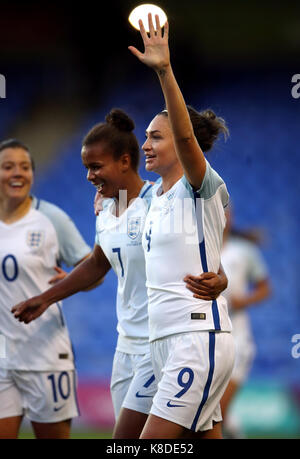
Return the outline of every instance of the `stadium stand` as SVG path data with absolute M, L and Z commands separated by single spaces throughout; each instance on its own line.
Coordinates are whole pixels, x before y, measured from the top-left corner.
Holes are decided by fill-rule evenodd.
M 209 155 L 209 160 L 225 179 L 234 205 L 236 227 L 243 229 L 261 226 L 267 238 L 262 249 L 269 268 L 273 291 L 271 298 L 260 306 L 249 311 L 258 352 L 249 379 L 246 397 L 251 400 L 251 382 L 261 381 L 289 389 L 294 388 L 299 394 L 299 360 L 292 357 L 292 336 L 300 332 L 299 306 L 299 242 L 298 237 L 299 207 L 298 203 L 299 189 L 298 169 L 300 164 L 299 141 L 299 102 L 290 96 L 287 75 L 282 75 L 270 84 L 264 80 L 254 86 L 249 80 L 237 81 L 232 78 L 218 90 L 208 90 L 188 95 L 187 102 L 200 109 L 210 107 L 226 119 L 230 130 L 230 138 L 225 144 L 222 140 Z M 118 106 L 128 111 L 136 122 L 136 133 L 142 145 L 145 129 L 149 122 L 161 107 L 161 99 L 156 92 L 145 94 L 143 87 L 136 86 L 123 88 L 99 100 L 99 108 L 86 115 L 76 132 L 63 141 L 42 173 L 38 171 L 34 191 L 39 197 L 55 202 L 71 215 L 87 241 L 93 246 L 95 221 L 93 213 L 94 188 L 86 181 L 86 172 L 81 163 L 80 151 L 82 137 L 94 124 L 102 120 L 111 107 Z M 117 281 L 111 271 L 102 286 L 93 291 L 78 294 L 64 301 L 64 309 L 74 346 L 79 377 L 79 395 L 83 401 L 91 389 L 100 404 L 109 397 L 108 387 L 116 337 L 115 290 Z M 31 94 L 26 81 L 26 91 L 20 89 L 20 93 L 27 95 L 22 99 L 16 95 L 14 104 L 10 101 L 11 112 L 26 113 L 27 102 L 34 93 L 34 84 Z M 111 406 L 108 401 L 106 417 L 94 411 L 92 423 L 108 426 L 113 422 Z M 274 389 L 274 407 L 281 399 L 291 407 L 293 402 Z M 141 173 L 145 178 L 156 179 L 155 174 L 148 174 L 144 169 L 141 159 Z M 5 113 L 6 124 L 1 125 L 1 132 L 5 132 L 10 120 L 9 113 Z M 299 414 L 293 413 L 294 429 L 299 427 Z M 264 393 L 264 386 L 260 386 L 259 393 Z
M 263 81 L 254 87 L 245 81 L 237 87 L 234 81 L 228 86 L 222 86 L 222 90 L 193 95 L 193 106 L 202 107 L 210 106 L 226 119 L 232 133 L 226 144 L 220 143 L 210 155 L 211 162 L 225 179 L 235 207 L 236 225 L 241 228 L 262 227 L 266 234 L 266 243 L 262 248 L 270 270 L 273 292 L 271 299 L 258 308 L 253 308 L 250 313 L 258 349 L 258 353 L 252 372 L 253 377 L 269 377 L 291 383 L 298 381 L 295 359 L 290 358 L 291 338 L 300 329 L 297 273 L 299 269 L 297 224 L 299 217 L 298 194 L 299 190 L 298 171 L 300 156 L 298 148 L 299 142 L 299 119 L 297 102 L 280 91 L 282 80 L 278 80 L 266 88 Z M 130 104 L 127 93 L 115 93 L 103 103 L 100 109 L 91 114 L 82 125 L 82 128 L 58 154 L 50 169 L 37 183 L 36 192 L 43 198 L 56 201 L 72 215 L 88 241 L 92 244 L 94 235 L 93 201 L 94 190 L 87 182 L 80 158 L 80 143 L 85 132 L 94 124 L 103 119 L 108 108 L 118 105 L 128 110 L 137 123 L 136 134 L 143 143 L 145 127 L 160 106 L 155 94 L 147 94 L 147 100 L 155 100 L 147 110 L 143 110 L 145 97 L 143 91 L 137 88 L 127 90 L 130 95 Z M 77 352 L 79 370 L 90 376 L 109 376 L 114 341 L 115 315 L 115 277 L 110 274 L 103 286 L 93 292 L 70 299 L 65 308 Z M 141 173 L 148 178 L 155 178 L 145 172 L 141 166 Z M 83 350 L 88 349 L 88 361 Z

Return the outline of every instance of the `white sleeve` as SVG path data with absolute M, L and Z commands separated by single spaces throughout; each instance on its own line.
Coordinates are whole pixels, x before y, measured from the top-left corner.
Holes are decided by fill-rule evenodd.
M 206 172 L 201 186 L 198 191 L 199 195 L 205 199 L 209 199 L 216 194 L 217 190 L 219 190 L 221 198 L 222 203 L 224 208 L 228 205 L 229 200 L 229 196 L 226 185 L 223 180 L 215 170 L 214 170 L 206 159 Z
M 54 225 L 56 231 L 59 244 L 59 262 L 63 262 L 68 266 L 73 266 L 90 253 L 92 249 L 85 241 L 72 220 L 64 211 L 55 205 L 43 200 L 36 200 L 37 205 L 36 209 L 48 217 Z
M 258 282 L 263 280 L 267 278 L 268 276 L 268 272 L 265 261 L 264 260 L 259 250 L 256 246 L 252 245 L 249 244 L 248 253 L 248 272 L 249 278 L 251 282 Z
M 206 170 L 201 187 L 197 190 L 193 188 L 184 175 L 182 179 L 185 186 L 191 191 L 191 195 L 197 193 L 197 196 L 206 200 L 212 198 L 217 192 L 220 196 L 220 198 L 224 209 L 228 205 L 229 199 L 229 194 L 226 186 L 224 181 L 219 175 L 211 166 L 206 159 Z

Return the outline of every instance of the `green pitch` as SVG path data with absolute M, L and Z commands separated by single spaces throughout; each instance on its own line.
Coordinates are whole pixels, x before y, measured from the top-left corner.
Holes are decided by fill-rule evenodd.
M 74 430 L 71 434 L 71 439 L 110 439 L 112 436 L 112 432 L 96 431 L 91 430 L 81 431 Z M 21 439 L 33 439 L 35 438 L 33 432 L 29 430 L 21 430 L 19 437 Z

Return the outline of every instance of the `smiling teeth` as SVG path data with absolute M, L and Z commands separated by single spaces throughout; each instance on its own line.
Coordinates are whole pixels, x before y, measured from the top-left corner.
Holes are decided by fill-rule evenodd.
M 23 183 L 21 182 L 12 182 L 10 185 L 14 187 L 24 186 L 23 185 Z

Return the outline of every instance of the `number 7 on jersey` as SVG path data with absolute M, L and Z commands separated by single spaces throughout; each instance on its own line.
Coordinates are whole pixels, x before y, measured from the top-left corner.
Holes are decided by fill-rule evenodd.
M 121 249 L 119 248 L 113 248 L 112 251 L 113 253 L 117 253 L 121 268 L 121 277 L 124 277 L 124 269 L 122 260 L 121 255 Z

